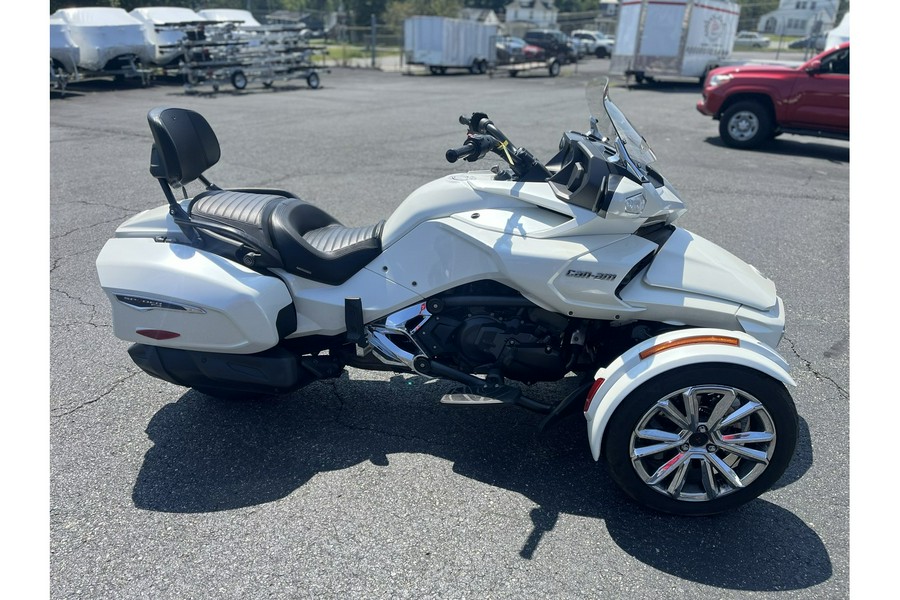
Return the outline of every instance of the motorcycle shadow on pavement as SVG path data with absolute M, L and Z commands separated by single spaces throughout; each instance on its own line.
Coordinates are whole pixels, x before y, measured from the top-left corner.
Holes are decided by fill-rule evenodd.
M 319 473 L 350 468 L 365 462 L 389 467 L 391 453 L 428 454 L 452 462 L 454 473 L 525 496 L 538 506 L 520 518 L 530 521 L 531 532 L 517 551 L 523 560 L 540 559 L 540 542 L 564 513 L 603 520 L 612 540 L 629 555 L 657 569 L 682 578 L 725 588 L 756 591 L 798 589 L 818 584 L 831 577 L 831 563 L 822 541 L 801 519 L 782 508 L 760 498 L 732 513 L 706 518 L 679 518 L 647 511 L 624 496 L 589 452 L 581 413 L 563 419 L 553 429 L 538 431 L 542 416 L 510 406 L 459 407 L 439 404 L 440 397 L 452 389 L 452 384 L 417 376 L 393 376 L 390 381 L 352 380 L 344 376 L 337 380 L 313 384 L 281 399 L 223 402 L 190 390 L 155 414 L 145 430 L 153 444 L 146 454 L 131 495 L 136 508 L 160 512 L 197 513 L 234 509 L 273 502 L 289 495 Z M 797 457 L 779 485 L 783 486 L 799 478 L 811 463 L 811 448 L 804 422 Z M 539 395 L 568 393 L 567 382 L 535 386 Z

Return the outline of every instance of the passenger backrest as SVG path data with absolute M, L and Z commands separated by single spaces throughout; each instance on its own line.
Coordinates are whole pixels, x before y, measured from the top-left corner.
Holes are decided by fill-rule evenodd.
M 154 139 L 150 171 L 153 176 L 164 181 L 171 186 L 182 187 L 198 178 L 208 169 L 217 163 L 221 156 L 219 144 L 215 134 L 206 120 L 197 112 L 182 108 L 158 107 L 148 112 L 148 121 Z

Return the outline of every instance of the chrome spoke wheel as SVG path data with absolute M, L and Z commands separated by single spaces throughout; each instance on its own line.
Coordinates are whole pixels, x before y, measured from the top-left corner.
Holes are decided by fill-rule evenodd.
M 707 502 L 728 495 L 749 485 L 766 470 L 775 451 L 776 431 L 773 418 L 762 402 L 741 389 L 722 385 L 698 385 L 677 390 L 654 403 L 636 423 L 630 435 L 630 463 L 642 482 L 655 491 L 678 501 L 693 502 Z

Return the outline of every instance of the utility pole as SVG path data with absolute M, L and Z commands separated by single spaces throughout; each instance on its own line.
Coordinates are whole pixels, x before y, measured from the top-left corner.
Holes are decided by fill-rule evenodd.
M 374 13 L 371 16 L 371 43 L 370 41 L 371 49 L 371 65 L 373 69 L 376 65 L 376 17 Z

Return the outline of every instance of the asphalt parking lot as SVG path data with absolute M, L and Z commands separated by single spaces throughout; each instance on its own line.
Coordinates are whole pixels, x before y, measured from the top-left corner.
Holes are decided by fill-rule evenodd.
M 678 81 L 631 89 L 614 80 L 613 98 L 655 149 L 660 168 L 688 200 L 688 212 L 678 223 L 727 248 L 774 280 L 787 308 L 787 333 L 778 350 L 791 365 L 802 435 L 791 467 L 774 489 L 733 513 L 694 520 L 649 513 L 626 499 L 590 455 L 580 414 L 541 434 L 538 416 L 514 407 L 453 407 L 438 403 L 448 385 L 428 378 L 356 371 L 268 403 L 221 402 L 147 376 L 134 365 L 112 332 L 110 308 L 97 280 L 94 261 L 103 244 L 126 217 L 166 202 L 148 170 L 151 140 L 145 114 L 155 106 L 174 105 L 198 110 L 212 123 L 222 147 L 222 161 L 208 173 L 218 185 L 284 188 L 321 205 L 347 225 L 364 225 L 383 218 L 420 184 L 467 166 L 446 163 L 443 153 L 465 139 L 456 117 L 478 110 L 488 113 L 512 140 L 545 160 L 553 154 L 563 131 L 588 127 L 583 85 L 608 67 L 607 60 L 590 60 L 551 79 L 538 72 L 513 78 L 465 75 L 415 76 L 362 69 L 332 69 L 315 91 L 301 81 L 188 94 L 176 83 L 157 83 L 145 88 L 100 82 L 71 86 L 64 98 L 50 94 L 50 593 L 53 598 L 797 598 L 844 598 L 849 596 L 849 143 L 785 135 L 760 151 L 733 151 L 718 141 L 717 124 L 694 110 L 700 87 Z M 543 385 L 539 394 L 559 393 L 553 385 Z

